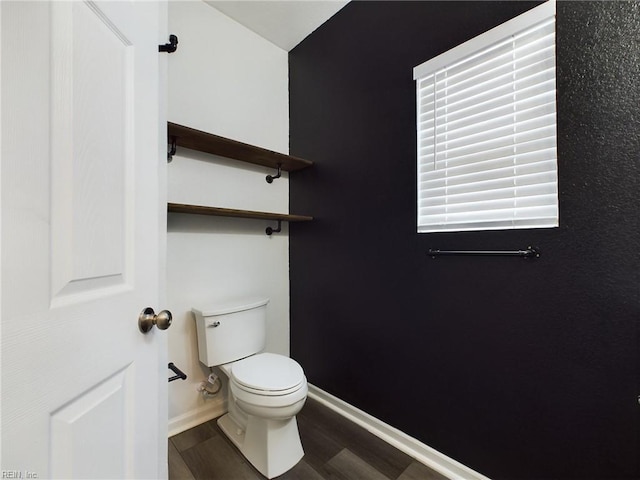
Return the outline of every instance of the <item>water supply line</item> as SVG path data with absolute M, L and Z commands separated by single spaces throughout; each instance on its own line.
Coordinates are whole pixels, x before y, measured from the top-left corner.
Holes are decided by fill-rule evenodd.
M 210 374 L 207 379 L 200 383 L 200 384 L 196 390 L 200 391 L 204 399 L 214 398 L 220 391 L 222 388 L 222 383 L 219 377 L 213 372 L 213 368 L 210 366 Z

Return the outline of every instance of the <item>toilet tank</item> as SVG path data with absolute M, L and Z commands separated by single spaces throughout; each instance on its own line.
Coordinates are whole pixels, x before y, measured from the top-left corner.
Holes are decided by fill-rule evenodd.
M 192 308 L 196 321 L 199 356 L 200 361 L 207 366 L 215 366 L 231 362 L 259 352 L 265 348 L 266 338 L 266 307 L 269 301 L 268 299 L 250 299 L 252 300 L 238 301 L 218 304 L 202 309 Z

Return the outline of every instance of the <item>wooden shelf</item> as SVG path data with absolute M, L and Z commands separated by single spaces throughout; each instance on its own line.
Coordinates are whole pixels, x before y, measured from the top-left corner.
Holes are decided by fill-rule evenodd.
M 279 153 L 180 125 L 168 122 L 167 126 L 169 142 L 179 146 L 244 162 L 289 171 L 294 171 L 314 165 L 311 161 Z M 279 232 L 282 221 L 292 222 L 311 221 L 314 217 L 306 216 L 232 209 L 195 205 L 168 203 L 168 212 L 177 213 L 268 220 L 279 222 L 277 229 L 269 227 L 265 231 L 269 235 L 275 232 Z
M 273 220 L 278 221 L 297 222 L 313 220 L 313 217 L 308 216 L 284 214 L 253 211 L 232 209 L 184 204 L 168 203 L 168 212 L 190 214 L 231 217 L 255 219 Z
M 296 171 L 311 166 L 314 162 L 297 157 L 287 155 L 240 142 L 177 124 L 168 122 L 168 137 L 170 144 L 174 137 L 177 146 L 191 149 L 253 164 L 271 167 L 277 170 L 279 163 L 283 171 Z

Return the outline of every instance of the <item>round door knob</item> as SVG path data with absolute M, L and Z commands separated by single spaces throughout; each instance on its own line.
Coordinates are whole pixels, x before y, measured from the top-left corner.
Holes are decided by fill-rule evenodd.
M 138 325 L 141 332 L 146 334 L 148 332 L 156 325 L 161 330 L 166 330 L 172 324 L 172 316 L 171 312 L 167 310 L 163 310 L 156 315 L 154 311 L 151 307 L 146 307 L 140 314 L 138 320 Z

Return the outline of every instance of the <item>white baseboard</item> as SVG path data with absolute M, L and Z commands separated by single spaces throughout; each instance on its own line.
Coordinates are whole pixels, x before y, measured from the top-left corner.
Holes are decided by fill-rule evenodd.
M 219 417 L 227 412 L 226 402 L 219 402 L 199 409 L 193 410 L 173 418 L 169 419 L 168 426 L 168 436 L 170 437 L 213 419 Z
M 489 480 L 489 478 L 456 461 L 397 429 L 385 423 L 349 404 L 313 385 L 309 384 L 308 396 L 319 402 L 357 424 L 391 445 L 422 463 L 452 480 Z

